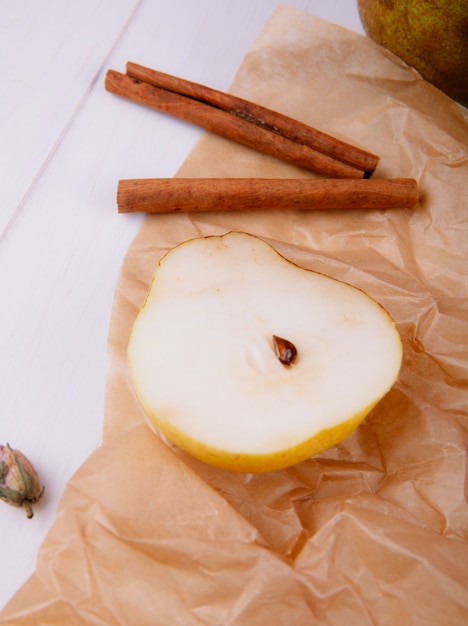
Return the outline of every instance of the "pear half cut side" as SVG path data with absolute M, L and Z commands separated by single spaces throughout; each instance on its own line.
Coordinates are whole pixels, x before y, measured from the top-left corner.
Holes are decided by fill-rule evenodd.
M 360 289 L 292 263 L 264 241 L 247 233 L 231 232 L 221 236 L 210 236 L 189 240 L 171 249 L 158 263 L 145 301 L 133 325 L 128 347 L 128 367 L 135 392 L 151 424 L 174 444 L 201 460 L 218 467 L 241 472 L 266 472 L 294 465 L 335 445 L 348 436 L 391 388 L 398 377 L 402 359 L 402 343 L 394 322 L 382 307 Z

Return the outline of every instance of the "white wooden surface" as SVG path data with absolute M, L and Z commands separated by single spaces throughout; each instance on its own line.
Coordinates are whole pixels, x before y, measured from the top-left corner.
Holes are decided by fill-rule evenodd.
M 21 510 L 0 503 L 1 559 L 0 608 L 34 570 L 37 550 L 54 519 L 56 508 L 67 480 L 100 442 L 104 389 L 107 332 L 116 279 L 125 253 L 141 223 L 141 216 L 117 215 L 114 194 L 119 177 L 172 176 L 193 146 L 200 130 L 111 96 L 102 87 L 107 68 L 123 71 L 128 59 L 223 90 L 227 89 L 251 42 L 277 6 L 274 0 L 0 0 L 0 161 L 1 183 L 0 224 L 0 443 L 8 442 L 29 456 L 47 489 L 33 519 L 28 521 Z M 290 0 L 285 3 L 363 33 L 355 0 Z

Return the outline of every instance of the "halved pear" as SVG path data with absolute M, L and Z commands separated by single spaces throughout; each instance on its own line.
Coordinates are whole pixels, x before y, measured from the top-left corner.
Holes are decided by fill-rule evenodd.
M 136 393 L 147 415 L 156 428 L 172 442 L 201 460 L 222 468 L 244 472 L 263 472 L 288 467 L 332 447 L 351 433 L 396 381 L 402 361 L 402 344 L 393 321 L 383 308 L 361 290 L 288 261 L 263 240 L 244 233 L 232 232 L 222 236 L 211 236 L 187 241 L 170 250 L 158 265 L 146 300 L 134 323 L 128 348 L 129 369 Z

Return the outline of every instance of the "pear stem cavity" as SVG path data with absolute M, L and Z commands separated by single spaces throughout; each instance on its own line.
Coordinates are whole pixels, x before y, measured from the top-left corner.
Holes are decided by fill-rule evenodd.
M 290 341 L 280 337 L 273 335 L 273 343 L 276 355 L 281 363 L 287 367 L 293 365 L 297 358 L 297 349 L 295 345 Z

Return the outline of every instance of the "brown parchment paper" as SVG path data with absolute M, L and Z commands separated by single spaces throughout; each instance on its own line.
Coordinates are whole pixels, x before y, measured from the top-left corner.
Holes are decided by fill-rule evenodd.
M 306 625 L 460 625 L 468 622 L 467 391 L 468 129 L 464 111 L 371 40 L 297 10 L 280 5 L 250 48 L 231 87 L 232 92 L 280 111 L 381 155 L 376 177 L 416 177 L 423 193 L 417 210 L 333 212 L 277 212 L 148 216 L 125 258 L 116 291 L 109 336 L 109 363 L 102 445 L 67 484 L 54 524 L 38 554 L 37 570 L 1 613 L 0 622 L 10 624 L 225 626 Z M 398 382 L 353 435 L 336 447 L 291 469 L 260 475 L 243 475 L 210 468 L 166 444 L 148 428 L 128 382 L 125 357 L 129 333 L 158 259 L 171 247 L 190 237 L 221 233 L 240 229 L 266 239 L 288 258 L 364 289 L 384 306 L 395 319 L 404 342 L 404 362 Z M 306 172 L 205 133 L 177 174 L 187 176 L 313 176 Z

